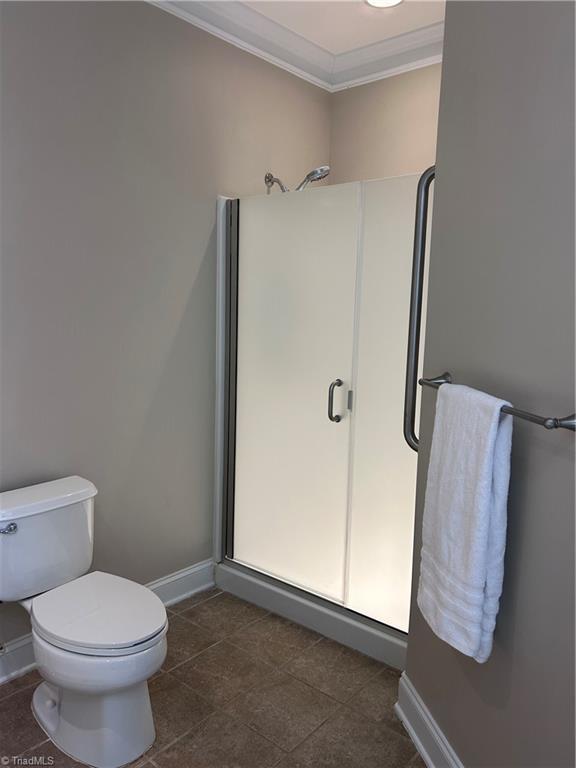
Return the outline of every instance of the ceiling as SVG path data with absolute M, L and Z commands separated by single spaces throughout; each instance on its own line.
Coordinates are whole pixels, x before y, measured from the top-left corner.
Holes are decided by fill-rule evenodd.
M 149 0 L 155 5 L 231 43 L 331 92 L 358 85 L 439 62 L 442 56 L 444 0 L 406 0 L 396 7 L 379 9 L 369 6 L 362 0 L 216 0 Z
M 360 0 L 339 0 L 333 3 L 326 0 L 249 0 L 245 5 L 335 55 L 341 54 L 431 25 L 443 22 L 445 6 L 444 0 L 412 0 L 391 8 L 375 8 Z

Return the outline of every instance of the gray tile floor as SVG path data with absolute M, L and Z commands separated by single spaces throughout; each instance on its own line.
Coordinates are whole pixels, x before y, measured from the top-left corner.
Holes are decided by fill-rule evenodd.
M 169 608 L 168 656 L 161 671 L 149 682 L 157 733 L 156 743 L 136 765 L 140 768 L 347 768 L 425 768 L 392 709 L 397 695 L 398 672 L 304 628 L 213 588 Z M 37 726 L 30 711 L 31 695 L 40 678 L 35 671 L 0 687 L 0 755 L 44 758 L 43 764 L 64 768 L 75 768 L 79 765 L 56 749 Z

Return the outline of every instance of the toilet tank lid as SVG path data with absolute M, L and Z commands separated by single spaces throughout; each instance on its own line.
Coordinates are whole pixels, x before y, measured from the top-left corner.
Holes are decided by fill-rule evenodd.
M 97 489 L 90 481 L 78 476 L 72 476 L 64 478 L 0 493 L 0 521 L 6 521 L 37 514 L 47 511 L 81 502 L 94 497 L 97 493 Z

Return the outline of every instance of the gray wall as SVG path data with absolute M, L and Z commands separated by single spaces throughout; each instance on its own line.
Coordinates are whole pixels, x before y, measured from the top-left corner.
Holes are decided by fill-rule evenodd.
M 1 2 L 0 7 L 0 217 L 0 490 L 4 490 L 73 473 L 83 474 L 97 484 L 95 566 L 145 583 L 210 556 L 213 456 L 215 252 L 214 217 L 216 196 L 261 193 L 263 172 L 271 169 L 293 187 L 310 168 L 330 160 L 336 182 L 413 171 L 433 161 L 439 77 L 438 65 L 332 96 L 147 4 L 135 2 Z M 25 612 L 4 606 L 0 608 L 0 644 L 29 630 Z
M 97 485 L 95 566 L 145 583 L 211 556 L 215 315 L 215 207 L 217 194 L 261 193 L 263 173 L 270 168 L 292 185 L 311 167 L 329 161 L 330 111 L 328 94 L 145 3 L 1 3 L 1 190 L 2 198 L 0 330 L 0 488 L 4 490 L 74 473 L 88 477 Z M 0 610 L 0 643 L 27 630 L 25 612 Z
M 565 415 L 574 410 L 574 12 L 573 3 L 535 2 L 448 2 L 439 125 L 434 220 L 432 235 L 425 376 L 452 370 L 456 381 L 484 389 L 525 408 L 550 415 Z M 413 603 L 407 665 L 407 674 L 466 767 L 574 766 L 574 434 L 550 431 L 515 420 L 505 581 L 492 658 L 481 666 L 435 638 Z M 435 394 L 426 390 L 422 412 L 416 528 L 420 530 Z

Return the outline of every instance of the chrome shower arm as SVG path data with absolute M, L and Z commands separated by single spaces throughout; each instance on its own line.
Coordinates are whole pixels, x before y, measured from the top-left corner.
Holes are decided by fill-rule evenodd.
M 270 171 L 265 174 L 264 180 L 267 190 L 267 194 L 270 194 L 272 188 L 276 183 L 280 188 L 282 193 L 288 192 L 289 190 L 278 177 L 275 177 Z

